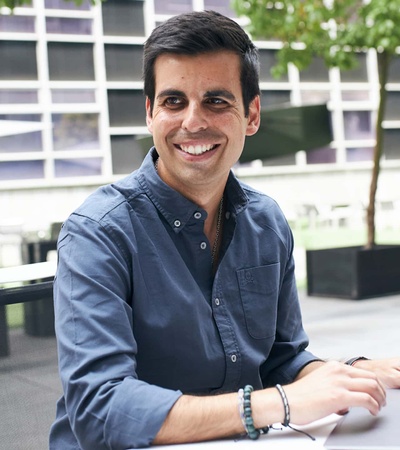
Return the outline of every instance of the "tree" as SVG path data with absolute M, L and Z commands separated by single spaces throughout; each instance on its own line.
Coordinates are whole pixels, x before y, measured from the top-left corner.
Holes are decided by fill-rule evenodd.
M 373 165 L 367 211 L 367 249 L 375 246 L 375 205 L 383 146 L 383 130 L 382 125 L 386 103 L 386 87 L 390 63 L 400 45 L 400 0 L 233 0 L 233 5 L 238 14 L 247 17 L 250 21 L 248 29 L 254 39 L 277 39 L 283 44 L 277 55 L 277 63 L 271 71 L 277 78 L 286 72 L 289 63 L 294 64 L 300 71 L 308 67 L 315 57 L 322 58 L 328 68 L 337 67 L 342 70 L 354 68 L 357 63 L 356 55 L 369 49 L 376 50 L 380 89 L 376 120 Z

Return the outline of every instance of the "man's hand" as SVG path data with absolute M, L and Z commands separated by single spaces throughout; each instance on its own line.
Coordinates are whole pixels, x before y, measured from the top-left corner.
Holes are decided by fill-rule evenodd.
M 382 407 L 386 404 L 386 397 L 384 385 L 373 371 L 350 366 L 334 361 L 312 366 L 293 383 L 285 386 L 285 388 L 290 406 L 292 422 L 299 425 L 305 424 L 333 413 L 339 413 L 356 406 L 363 407 L 369 410 L 371 414 L 377 415 Z
M 374 373 L 387 388 L 400 388 L 400 357 L 395 358 L 391 358 L 370 360 L 362 360 L 356 361 L 352 366 L 361 369 L 368 370 Z

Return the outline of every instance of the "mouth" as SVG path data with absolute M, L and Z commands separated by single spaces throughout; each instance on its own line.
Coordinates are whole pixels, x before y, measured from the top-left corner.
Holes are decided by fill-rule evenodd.
M 208 144 L 204 145 L 179 145 L 178 148 L 186 153 L 193 155 L 201 155 L 216 148 L 219 144 Z

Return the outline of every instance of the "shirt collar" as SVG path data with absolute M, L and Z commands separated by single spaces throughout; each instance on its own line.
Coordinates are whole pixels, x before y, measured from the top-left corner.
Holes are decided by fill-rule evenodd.
M 196 212 L 201 212 L 205 220 L 207 216 L 207 212 L 195 204 L 173 189 L 162 180 L 157 173 L 154 163 L 158 156 L 156 149 L 152 147 L 146 156 L 139 170 L 138 177 L 138 181 L 148 196 L 176 233 L 179 233 Z M 230 172 L 227 183 L 226 193 L 228 200 L 227 206 L 236 214 L 246 207 L 249 200 L 241 185 L 232 172 Z

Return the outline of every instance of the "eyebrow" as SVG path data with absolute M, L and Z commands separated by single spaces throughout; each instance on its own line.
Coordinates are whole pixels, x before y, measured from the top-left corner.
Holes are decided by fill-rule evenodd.
M 224 89 L 216 89 L 218 90 L 214 90 L 208 91 L 206 92 L 204 97 L 208 98 L 215 97 L 222 97 L 232 101 L 236 101 L 236 97 L 229 91 Z
M 162 91 L 157 95 L 157 99 L 158 98 L 173 96 L 182 97 L 186 97 L 185 93 L 182 91 L 174 89 L 167 89 Z
M 218 89 L 214 90 L 211 90 L 206 92 L 204 96 L 204 98 L 222 97 L 227 99 L 231 101 L 236 101 L 236 97 L 229 91 L 224 89 Z M 182 91 L 175 89 L 166 89 L 162 91 L 157 95 L 157 98 L 170 97 L 168 96 L 186 97 L 186 94 Z

